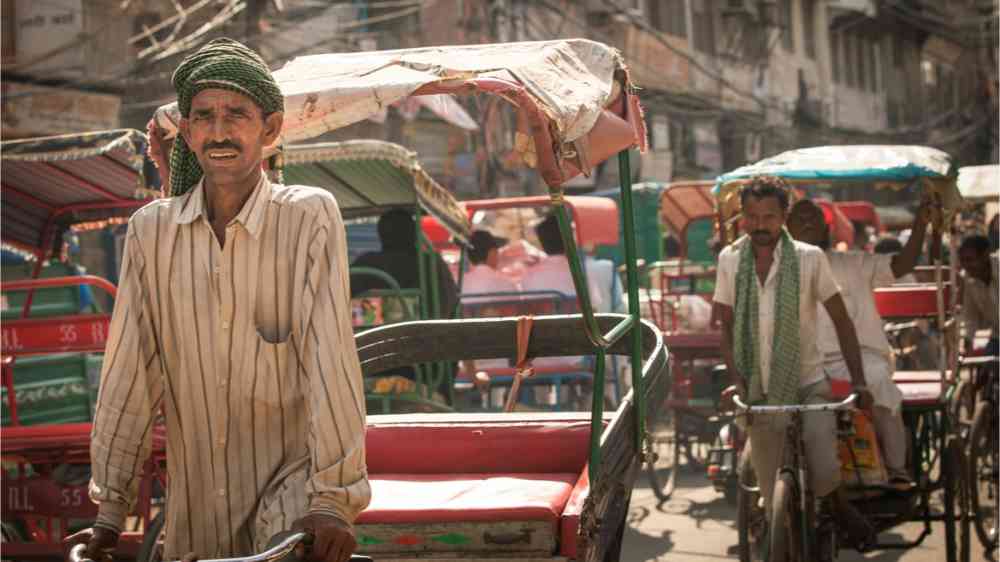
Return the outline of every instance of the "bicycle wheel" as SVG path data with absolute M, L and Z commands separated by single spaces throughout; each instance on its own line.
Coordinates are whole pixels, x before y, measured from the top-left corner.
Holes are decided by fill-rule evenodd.
M 942 460 L 943 516 L 945 535 L 946 558 L 948 562 L 968 562 L 970 554 L 969 506 L 967 487 L 965 483 L 967 471 L 962 439 L 954 435 L 947 438 Z
M 772 514 L 769 526 L 770 530 L 770 562 L 801 562 L 801 546 L 804 539 L 801 535 L 799 505 L 796 486 L 793 476 L 789 473 L 781 473 L 776 480 L 772 500 Z
M 998 419 L 990 401 L 982 401 L 977 404 L 970 435 L 969 450 L 969 487 L 972 513 L 975 530 L 983 547 L 989 551 L 997 548 L 998 528 L 998 518 L 1000 490 L 997 483 L 998 473 Z
M 739 557 L 741 562 L 759 562 L 765 559 L 763 547 L 767 538 L 767 518 L 764 510 L 760 504 L 760 497 L 755 474 L 750 459 L 750 445 L 749 441 L 744 447 L 741 455 L 737 474 L 739 486 L 737 501 L 737 520 Z
M 974 389 L 971 381 L 962 379 L 958 382 L 948 404 L 949 414 L 953 422 L 960 426 L 971 423 L 975 404 Z
M 646 463 L 646 470 L 650 486 L 655 495 L 660 502 L 667 501 L 671 496 L 675 488 L 677 468 L 679 464 L 680 450 L 676 439 L 675 414 L 672 409 L 664 406 L 656 417 L 651 421 L 649 431 L 653 457 L 651 461 Z

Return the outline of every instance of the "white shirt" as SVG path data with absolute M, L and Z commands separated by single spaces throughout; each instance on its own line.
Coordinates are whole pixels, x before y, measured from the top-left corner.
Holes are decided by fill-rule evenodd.
M 861 348 L 887 356 L 891 355 L 892 349 L 886 337 L 882 320 L 876 308 L 873 289 L 892 285 L 896 280 L 892 267 L 892 254 L 871 254 L 860 251 L 838 252 L 829 250 L 826 254 L 834 279 L 840 288 L 847 312 L 854 325 Z M 820 350 L 828 360 L 840 360 L 842 354 L 834 326 L 825 308 L 820 306 L 817 331 Z
M 488 265 L 484 264 L 472 265 L 463 277 L 461 290 L 462 294 L 513 292 L 519 292 L 518 286 L 510 279 L 504 276 Z M 489 300 L 488 296 L 480 299 L 462 299 L 468 301 Z M 504 299 L 517 298 L 512 296 L 504 297 L 497 297 L 497 299 Z
M 588 256 L 585 261 L 585 265 L 588 278 L 592 279 L 600 292 L 600 306 L 595 306 L 596 312 L 619 312 L 624 310 L 624 298 L 622 292 L 622 284 L 617 280 L 614 263 L 610 260 L 593 258 Z
M 557 291 L 569 297 L 575 297 L 576 293 L 569 267 L 568 261 L 565 255 L 552 255 L 544 258 L 535 265 L 526 270 L 521 281 L 522 291 Z M 590 274 L 587 279 L 591 302 L 595 310 L 601 310 L 603 304 L 602 295 L 594 281 L 594 275 Z
M 989 329 L 992 337 L 996 337 L 998 333 L 998 315 L 1000 311 L 998 307 L 998 281 L 1000 281 L 1000 267 L 998 267 L 998 256 L 994 255 L 990 257 L 993 270 L 991 283 L 987 285 L 978 279 L 965 275 L 963 295 L 963 314 L 965 322 L 967 337 L 972 337 L 976 331 Z
M 800 387 L 804 387 L 823 379 L 822 359 L 817 342 L 817 306 L 838 293 L 839 289 L 832 275 L 828 261 L 822 250 L 814 246 L 793 241 L 798 256 L 800 280 L 799 309 L 799 330 L 801 364 Z M 781 244 L 779 243 L 774 254 L 774 258 L 764 284 L 760 283 L 759 277 L 754 273 L 758 295 L 758 321 L 761 381 L 763 390 L 767 392 L 774 332 L 774 314 L 777 284 L 777 274 L 781 257 Z M 750 243 L 749 238 L 744 236 L 724 249 L 719 256 L 714 301 L 720 304 L 734 307 L 736 295 L 736 277 L 739 266 L 740 251 L 744 244 Z

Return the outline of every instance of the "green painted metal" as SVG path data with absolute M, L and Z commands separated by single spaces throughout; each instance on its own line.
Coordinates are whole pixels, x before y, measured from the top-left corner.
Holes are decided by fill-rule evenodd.
M 555 213 L 579 303 L 585 332 L 595 348 L 596 360 L 594 374 L 591 419 L 590 467 L 588 472 L 591 486 L 595 486 L 601 460 L 600 451 L 600 438 L 603 431 L 603 392 L 605 380 L 606 352 L 616 341 L 627 334 L 632 336 L 631 357 L 632 373 L 642 373 L 641 331 L 637 329 L 640 317 L 638 291 L 638 279 L 635 222 L 630 173 L 629 154 L 626 149 L 618 154 L 620 178 L 625 178 L 620 188 L 625 252 L 625 261 L 629 300 L 628 316 L 603 335 L 597 324 L 584 269 L 575 241 L 569 217 L 564 206 L 561 193 L 553 193 L 552 197 Z M 633 376 L 633 394 L 639 398 L 635 400 L 637 417 L 635 435 L 637 450 L 642 451 L 645 437 L 645 417 L 646 405 L 643 399 L 644 393 L 642 376 Z
M 103 354 L 70 353 L 18 358 L 13 367 L 14 379 L 18 408 L 19 420 L 22 425 L 77 423 L 87 422 L 92 420 Z M 7 390 L 3 387 L 0 391 L 0 422 L 5 427 L 10 425 Z
M 471 539 L 468 536 L 456 533 L 449 533 L 444 535 L 432 536 L 431 539 L 433 541 L 451 545 L 458 545 L 470 543 Z
M 642 451 L 645 437 L 645 420 L 646 404 L 644 398 L 644 382 L 642 378 L 642 349 L 641 332 L 637 326 L 640 315 L 638 287 L 637 254 L 635 236 L 635 225 L 629 161 L 629 153 L 623 150 L 619 155 L 619 176 L 624 179 L 621 186 L 622 194 L 621 200 L 624 223 L 624 238 L 629 315 L 637 327 L 632 332 L 631 366 L 633 375 L 633 395 L 638 397 L 635 402 L 636 410 L 636 424 L 635 435 L 637 451 Z
M 360 535 L 357 540 L 358 544 L 362 546 L 373 545 L 377 545 L 384 544 L 386 541 L 378 538 L 366 535 Z

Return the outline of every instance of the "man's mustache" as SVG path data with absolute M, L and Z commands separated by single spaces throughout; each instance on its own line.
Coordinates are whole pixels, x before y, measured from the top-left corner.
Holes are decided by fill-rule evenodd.
M 210 141 L 205 143 L 202 150 L 205 151 L 214 149 L 219 150 L 226 149 L 238 151 L 241 151 L 241 147 L 234 142 L 230 140 L 223 140 L 225 141 L 215 142 Z
M 761 230 L 756 230 L 751 232 L 751 236 L 771 236 L 771 234 L 769 231 Z

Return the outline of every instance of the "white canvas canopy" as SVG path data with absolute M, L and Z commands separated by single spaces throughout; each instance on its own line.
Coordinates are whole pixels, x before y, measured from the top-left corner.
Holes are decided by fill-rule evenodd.
M 378 114 L 384 107 L 412 95 L 451 94 L 485 91 L 504 97 L 526 114 L 531 125 L 544 125 L 541 132 L 532 126 L 519 141 L 524 152 L 536 153 L 543 176 L 550 185 L 557 185 L 581 171 L 586 172 L 613 153 L 633 145 L 645 146 L 645 132 L 637 98 L 629 95 L 631 89 L 623 61 L 618 51 L 604 44 L 584 39 L 425 48 L 388 51 L 312 55 L 296 58 L 274 73 L 285 96 L 285 120 L 280 144 L 305 140 Z M 175 103 L 159 108 L 154 117 L 158 126 L 172 134 L 180 117 Z M 593 142 L 587 135 L 603 122 L 601 135 Z
M 973 166 L 960 168 L 957 182 L 958 188 L 964 199 L 974 202 L 1000 202 L 1000 165 L 984 165 L 982 166 Z

